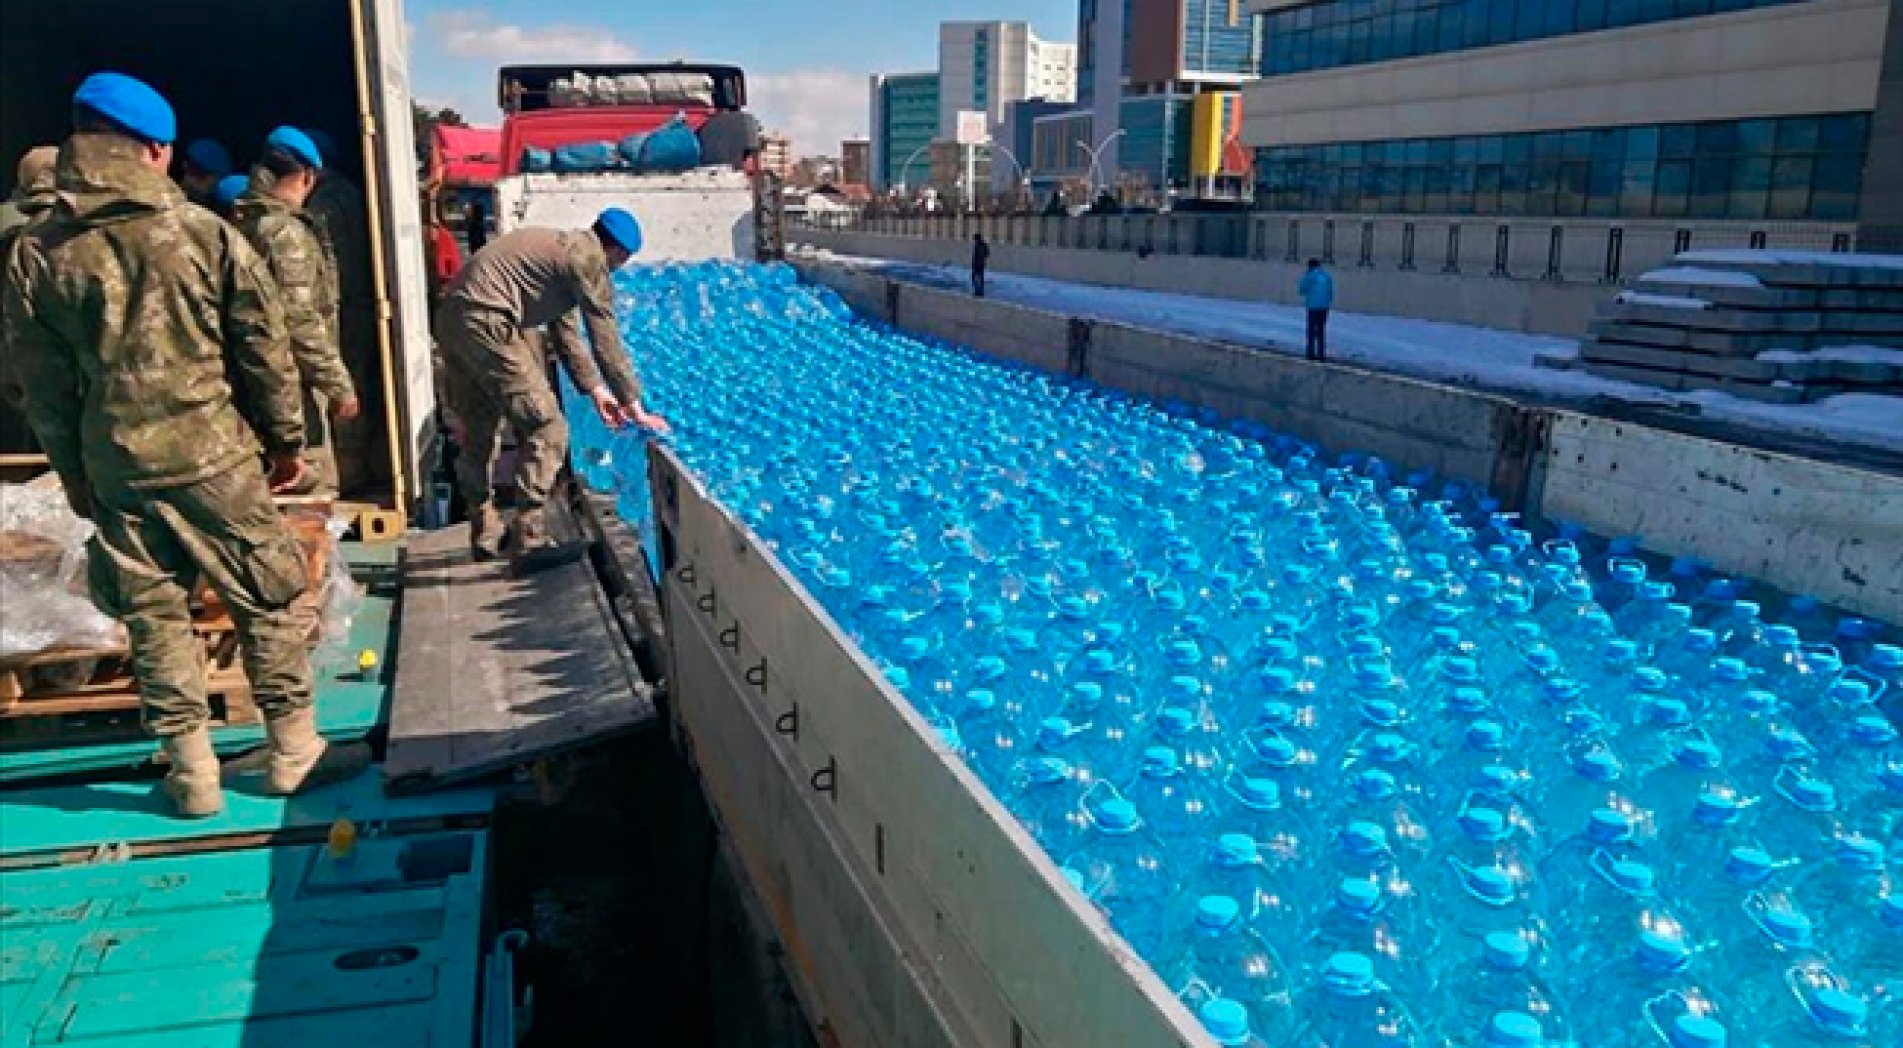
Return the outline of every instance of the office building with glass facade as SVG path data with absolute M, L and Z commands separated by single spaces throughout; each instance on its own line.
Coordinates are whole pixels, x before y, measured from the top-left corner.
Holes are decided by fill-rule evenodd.
M 938 136 L 940 113 L 939 76 L 934 72 L 872 76 L 870 82 L 871 107 L 870 136 L 871 186 L 879 191 L 896 186 L 909 177 L 912 185 L 922 184 L 929 177 L 930 158 L 925 155 L 930 143 Z M 907 171 L 908 159 L 913 170 Z
M 1886 47 L 1894 67 L 1899 40 L 1886 39 L 1896 0 L 1251 0 L 1260 21 L 1259 78 L 1246 87 L 1242 142 L 1255 150 L 1257 207 L 1294 212 L 1585 217 L 1620 219 L 1854 222 L 1870 207 L 1866 172 L 1884 147 L 1893 113 L 1880 112 Z

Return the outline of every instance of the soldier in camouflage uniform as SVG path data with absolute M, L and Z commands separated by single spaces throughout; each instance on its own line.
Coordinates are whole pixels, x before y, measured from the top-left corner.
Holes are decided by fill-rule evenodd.
M 14 242 L 25 229 L 44 218 L 51 210 L 55 201 L 54 169 L 58 154 L 58 146 L 45 145 L 31 149 L 21 157 L 17 170 L 15 188 L 11 197 L 0 205 L 0 304 L 4 303 L 5 263 Z M 3 327 L 0 327 L 0 407 L 12 412 L 21 406 L 21 391 L 10 362 L 12 354 L 5 351 Z
M 316 733 L 307 640 L 312 623 L 297 601 L 307 587 L 299 544 L 276 510 L 257 458 L 260 438 L 272 463 L 271 484 L 288 485 L 302 476 L 303 415 L 277 290 L 264 264 L 230 225 L 192 204 L 166 176 L 177 123 L 168 103 L 149 86 L 117 73 L 89 76 L 74 96 L 75 133 L 62 150 L 56 176 L 59 198 L 51 216 L 21 236 L 7 264 L 5 337 L 25 388 L 27 414 L 76 512 L 96 522 L 87 568 L 94 601 L 126 625 L 147 728 L 158 736 L 170 764 L 164 790 L 184 816 L 206 816 L 222 809 L 221 769 L 210 739 L 203 645 L 193 632 L 188 595 L 202 576 L 230 609 L 242 645 L 244 665 L 270 741 L 261 763 L 267 792 L 285 794 L 360 771 L 369 760 L 362 744 L 330 746 Z M 226 361 L 242 373 L 257 405 L 255 433 L 233 406 Z
M 341 170 L 341 156 L 332 137 L 319 129 L 306 129 L 324 161 L 317 184 L 303 208 L 313 220 L 330 255 L 339 290 L 337 333 L 342 360 L 366 398 L 364 414 L 355 420 L 342 421 L 334 435 L 340 484 L 344 491 L 356 490 L 386 476 L 390 465 L 386 430 L 379 423 L 385 409 L 378 397 L 380 371 L 375 298 L 366 204 L 363 190 Z
M 505 541 L 501 517 L 492 500 L 491 479 L 501 424 L 506 421 L 518 437 L 517 516 L 508 534 L 517 568 L 532 569 L 565 557 L 549 533 L 544 509 L 567 455 L 568 429 L 550 381 L 539 335 L 543 328 L 575 386 L 589 396 L 606 424 L 617 429 L 630 423 L 665 432 L 666 422 L 642 407 L 642 390 L 618 333 L 609 274 L 639 250 L 642 238 L 634 217 L 621 209 L 607 209 L 589 232 L 525 228 L 495 239 L 473 257 L 449 287 L 437 316 L 437 332 L 444 362 L 443 405 L 463 424 L 463 448 L 456 475 L 472 521 L 472 553 L 479 559 L 495 558 Z M 582 337 L 584 319 L 593 353 Z
M 334 498 L 339 492 L 338 465 L 331 437 L 331 415 L 341 422 L 357 418 L 360 408 L 355 386 L 340 356 L 337 333 L 338 294 L 336 276 L 313 219 L 302 208 L 315 185 L 321 161 L 316 147 L 301 131 L 283 126 L 272 132 L 247 187 L 234 204 L 234 219 L 251 244 L 265 260 L 281 291 L 293 352 L 302 380 L 305 416 L 306 464 L 312 474 L 304 492 Z

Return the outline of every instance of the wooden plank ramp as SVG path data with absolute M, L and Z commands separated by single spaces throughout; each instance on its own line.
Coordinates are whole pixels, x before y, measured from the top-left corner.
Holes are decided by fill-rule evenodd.
M 385 780 L 391 793 L 430 789 L 495 773 L 647 724 L 656 717 L 652 689 L 642 678 L 588 559 L 517 579 L 503 562 L 475 563 L 469 555 L 467 524 L 410 537 L 403 556 L 398 655 L 392 694 Z

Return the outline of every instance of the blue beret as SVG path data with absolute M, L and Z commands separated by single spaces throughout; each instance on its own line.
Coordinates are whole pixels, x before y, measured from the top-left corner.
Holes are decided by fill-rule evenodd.
M 320 156 L 327 161 L 334 161 L 337 154 L 335 140 L 329 133 L 320 129 L 306 129 L 306 133 L 318 149 Z
M 267 150 L 275 148 L 289 154 L 313 169 L 321 169 L 323 165 L 322 155 L 317 146 L 305 132 L 290 126 L 280 126 L 272 131 L 267 137 L 265 144 Z
M 220 143 L 210 138 L 202 138 L 189 143 L 184 152 L 185 159 L 197 170 L 220 178 L 232 172 L 234 165 L 228 150 Z
M 229 209 L 247 189 L 249 185 L 249 177 L 242 174 L 231 174 L 220 179 L 216 184 L 213 196 L 218 208 Z
M 602 211 L 596 223 L 613 241 L 631 254 L 638 254 L 643 244 L 643 239 L 640 225 L 632 214 L 622 208 L 610 208 Z
M 74 94 L 73 105 L 85 107 L 134 137 L 156 144 L 170 144 L 175 140 L 177 127 L 176 116 L 171 106 L 159 92 L 138 79 L 117 72 L 98 72 L 87 77 Z

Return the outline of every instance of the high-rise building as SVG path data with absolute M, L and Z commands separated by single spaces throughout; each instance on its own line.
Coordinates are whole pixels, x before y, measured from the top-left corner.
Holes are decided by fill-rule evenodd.
M 1255 75 L 1260 52 L 1259 22 L 1240 0 L 1079 0 L 1079 106 L 1092 112 L 1098 179 L 1161 195 L 1206 187 L 1191 166 L 1190 132 L 1199 94 L 1233 92 Z
M 841 180 L 844 184 L 865 186 L 870 185 L 870 142 L 865 139 L 848 139 L 841 142 Z
M 789 136 L 780 132 L 769 131 L 762 134 L 758 164 L 761 169 L 785 179 L 791 175 L 794 161 L 792 143 Z
M 917 187 L 929 177 L 930 161 L 923 153 L 939 133 L 940 79 L 936 71 L 905 74 L 876 74 L 870 78 L 871 111 L 869 148 L 871 185 L 876 191 L 905 184 Z
M 1039 99 L 1027 99 L 1008 104 L 1003 120 L 993 134 L 993 148 L 1001 154 L 994 157 L 992 167 L 992 191 L 998 194 L 1009 193 L 1031 175 L 1035 145 L 1035 127 L 1042 118 L 1075 111 L 1070 104 Z M 1084 128 L 1083 137 L 1088 137 L 1090 129 Z
M 1026 22 L 946 22 L 939 26 L 939 137 L 955 139 L 959 111 L 985 112 L 988 129 L 994 129 L 1004 120 L 1006 105 L 1029 97 L 1068 103 L 1075 96 L 1075 46 L 1039 40 Z
M 1903 222 L 1903 176 L 1881 189 L 1885 170 L 1903 171 L 1903 23 L 1896 0 L 1395 0 L 1371 5 L 1358 0 L 1250 0 L 1264 23 L 1259 80 L 1247 87 L 1243 141 L 1256 149 L 1257 204 L 1274 210 L 1656 219 L 1680 225 L 1689 219 Z

